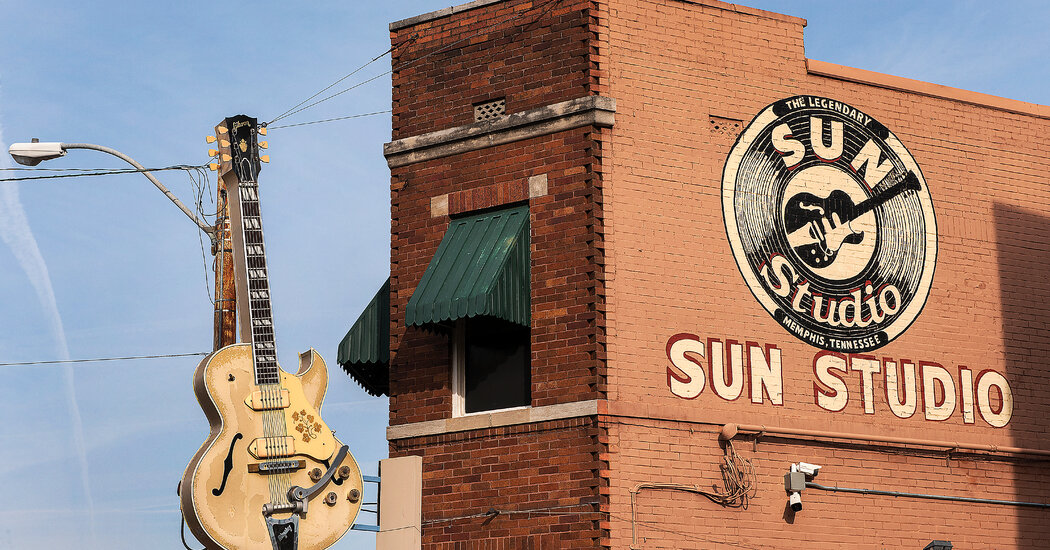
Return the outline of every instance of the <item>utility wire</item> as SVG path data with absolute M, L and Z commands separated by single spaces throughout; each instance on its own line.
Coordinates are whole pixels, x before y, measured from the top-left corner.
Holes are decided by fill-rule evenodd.
M 109 168 L 58 168 L 36 167 L 8 167 L 6 168 L 0 168 L 0 171 L 42 171 L 53 172 L 70 171 L 68 172 L 77 171 L 85 172 L 83 171 L 103 171 L 112 170 Z
M 295 113 L 293 111 L 306 103 L 350 77 L 382 57 L 392 52 L 395 46 L 391 46 L 388 50 L 376 56 L 372 59 L 326 87 L 275 117 L 269 122 L 263 124 L 262 126 L 267 127 L 274 122 Z M 406 44 L 410 43 L 417 39 L 419 35 L 414 35 Z
M 268 129 L 276 129 L 293 127 L 331 122 L 376 115 L 393 112 L 388 109 L 385 110 L 333 118 L 307 122 L 275 126 L 269 126 Z
M 183 170 L 187 171 L 205 169 L 207 165 L 196 166 L 194 165 L 174 165 L 169 167 L 138 169 L 133 168 L 125 169 L 120 169 L 92 172 L 83 172 L 68 174 L 57 174 L 37 176 L 29 176 L 6 178 L 0 178 L 0 182 L 7 181 L 17 181 L 66 178 L 90 176 L 98 176 L 162 171 L 179 170 Z
M 339 96 L 358 87 L 390 74 L 395 70 L 403 70 L 434 55 L 452 50 L 464 42 L 486 33 L 493 28 L 505 22 L 498 20 L 473 33 L 442 48 L 438 48 L 416 58 L 406 61 L 391 69 L 326 97 L 303 106 L 307 102 L 340 82 L 351 75 L 345 77 L 280 115 L 262 126 L 267 126 L 281 119 L 298 113 Z M 549 0 L 546 5 L 546 9 L 532 20 L 520 26 L 520 32 L 524 31 L 547 15 L 556 5 L 560 4 L 563 0 Z M 406 46 L 418 39 L 418 34 L 413 36 L 402 45 Z M 365 65 L 366 66 L 380 57 L 393 51 L 394 47 L 388 50 Z
M 195 353 L 165 354 L 161 355 L 126 356 L 122 357 L 113 357 L 80 359 L 58 360 L 0 363 L 0 366 L 20 366 L 50 364 L 78 363 L 111 361 L 168 358 L 195 356 L 205 356 L 210 352 L 197 352 Z
M 348 88 L 302 107 L 292 111 L 281 117 L 276 118 L 272 121 L 266 124 L 267 127 L 271 123 L 286 117 L 291 116 L 307 109 L 336 97 L 363 85 L 371 82 L 391 73 L 392 71 L 389 70 L 359 83 L 353 85 Z

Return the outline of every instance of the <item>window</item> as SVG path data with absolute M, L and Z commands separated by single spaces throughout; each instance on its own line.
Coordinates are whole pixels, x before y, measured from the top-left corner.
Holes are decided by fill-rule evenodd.
M 499 319 L 486 317 L 474 317 L 457 320 L 453 335 L 452 356 L 453 372 L 454 416 L 527 406 L 531 405 L 530 332 L 528 328 Z

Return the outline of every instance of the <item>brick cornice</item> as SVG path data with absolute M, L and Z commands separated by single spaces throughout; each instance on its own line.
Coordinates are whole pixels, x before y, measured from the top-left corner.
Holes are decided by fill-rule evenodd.
M 416 437 L 523 424 L 597 415 L 599 411 L 599 401 L 589 400 L 553 405 L 523 408 L 429 421 L 391 426 L 387 427 L 387 439 L 391 441 Z
M 1035 104 L 967 90 L 856 68 L 810 59 L 806 59 L 806 66 L 809 74 L 888 89 L 965 103 L 1013 113 L 1041 118 L 1050 119 L 1050 106 Z
M 614 123 L 615 99 L 592 95 L 508 115 L 504 117 L 437 131 L 397 140 L 384 145 L 384 154 L 390 168 L 457 154 L 585 126 L 611 127 Z

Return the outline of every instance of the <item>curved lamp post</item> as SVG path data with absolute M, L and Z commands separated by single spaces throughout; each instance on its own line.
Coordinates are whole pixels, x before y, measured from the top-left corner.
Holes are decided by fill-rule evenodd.
M 127 155 L 108 147 L 92 144 L 80 143 L 41 142 L 35 140 L 29 143 L 14 143 L 9 148 L 9 153 L 17 163 L 28 166 L 34 166 L 43 161 L 65 156 L 68 149 L 88 149 L 104 152 L 122 159 L 140 171 L 147 178 L 194 222 L 197 226 L 209 236 L 214 244 L 216 237 L 216 229 L 202 221 L 176 197 L 158 180 L 140 164 Z

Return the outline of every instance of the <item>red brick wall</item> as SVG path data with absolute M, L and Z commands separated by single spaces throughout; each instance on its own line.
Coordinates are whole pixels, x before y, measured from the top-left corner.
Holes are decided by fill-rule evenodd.
M 601 130 L 582 127 L 392 169 L 390 425 L 451 418 L 452 406 L 449 336 L 404 326 L 404 309 L 448 227 L 448 215 L 431 217 L 431 199 L 448 193 L 449 211 L 454 214 L 529 200 L 531 233 L 532 403 L 534 407 L 597 399 L 605 388 L 600 382 L 601 264 L 602 242 L 600 175 Z M 423 539 L 425 548 L 594 548 L 599 541 L 598 517 L 593 502 L 597 501 L 598 432 L 594 417 L 391 441 L 391 456 L 419 454 L 424 460 Z M 391 34 L 394 45 L 410 43 L 396 50 L 393 79 L 394 139 L 473 123 L 473 104 L 506 96 L 507 113 L 519 112 L 589 95 L 598 70 L 586 59 L 594 40 L 588 1 L 505 1 L 400 29 Z M 547 176 L 547 194 L 529 199 L 527 180 L 535 175 Z M 528 514 L 505 513 L 486 523 L 485 518 L 446 519 L 485 513 L 491 508 L 509 512 L 543 508 Z
M 430 217 L 431 196 L 509 181 L 526 181 L 529 176 L 547 173 L 549 194 L 530 200 L 532 304 L 532 405 L 541 406 L 598 398 L 595 332 L 594 213 L 590 202 L 595 192 L 592 173 L 594 140 L 592 131 L 582 128 L 397 168 L 393 172 L 397 191 L 393 191 L 391 305 L 392 341 L 390 418 L 391 425 L 448 418 L 452 412 L 448 338 L 404 325 L 404 309 L 448 227 L 448 216 Z
M 393 138 L 397 139 L 474 122 L 472 105 L 506 97 L 506 113 L 518 112 L 588 95 L 592 78 L 587 57 L 592 36 L 588 11 L 590 2 L 582 0 L 513 0 L 489 5 L 399 29 L 391 34 L 393 53 Z
M 782 478 L 791 462 L 806 461 L 825 466 L 817 481 L 828 485 L 995 499 L 1050 502 L 1046 466 L 1024 454 L 959 452 L 936 446 L 905 446 L 846 439 L 742 438 L 735 449 L 754 464 L 758 490 L 747 509 L 725 508 L 695 494 L 649 489 L 637 494 L 637 518 L 631 519 L 630 491 L 642 482 L 718 485 L 723 457 L 716 431 L 727 422 L 1006 446 L 1042 447 L 1049 417 L 1050 287 L 1038 273 L 1050 260 L 1050 223 L 1043 213 L 1050 204 L 1050 119 L 959 101 L 821 76 L 806 71 L 802 20 L 706 0 L 523 1 L 511 0 L 395 30 L 394 101 L 395 139 L 472 123 L 472 104 L 505 96 L 510 113 L 595 93 L 617 99 L 616 123 L 612 129 L 582 128 L 392 169 L 391 426 L 451 417 L 447 336 L 404 327 L 404 308 L 447 227 L 447 216 L 430 217 L 431 198 L 451 192 L 450 208 L 497 206 L 498 197 L 476 189 L 518 189 L 531 175 L 548 174 L 549 194 L 530 200 L 532 234 L 533 406 L 606 398 L 598 426 L 592 418 L 391 441 L 391 456 L 424 455 L 424 542 L 427 547 L 630 547 L 635 533 L 639 548 L 825 548 L 920 548 L 932 539 L 952 540 L 958 547 L 1037 547 L 1048 533 L 1039 511 L 1019 507 L 805 491 L 803 512 L 790 514 Z M 813 349 L 787 333 L 757 302 L 743 281 L 727 241 L 721 202 L 721 169 L 738 134 L 765 105 L 800 93 L 839 99 L 878 119 L 898 136 L 920 165 L 933 200 L 938 226 L 937 272 L 924 311 L 906 332 L 872 356 L 937 362 L 950 369 L 995 370 L 1010 379 L 1015 401 L 1014 417 L 1004 429 L 964 420 L 960 412 L 943 422 L 896 418 L 887 409 L 883 380 L 876 376 L 874 414 L 865 414 L 856 373 L 846 375 L 852 398 L 843 412 L 825 412 L 814 405 Z M 683 331 L 707 338 L 774 345 L 783 354 L 783 406 L 719 399 L 710 389 L 693 401 L 675 397 L 668 389 L 666 342 Z M 602 521 L 565 513 L 555 518 L 539 514 L 438 521 L 481 513 L 576 504 L 602 498 Z
M 596 548 L 597 541 L 596 457 L 599 451 L 596 421 L 592 418 L 581 418 L 399 440 L 391 444 L 391 456 L 419 455 L 423 457 L 423 546 L 429 549 L 545 549 Z M 486 517 L 466 517 L 486 514 L 491 509 L 500 510 L 501 514 L 490 519 Z

